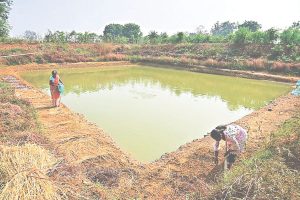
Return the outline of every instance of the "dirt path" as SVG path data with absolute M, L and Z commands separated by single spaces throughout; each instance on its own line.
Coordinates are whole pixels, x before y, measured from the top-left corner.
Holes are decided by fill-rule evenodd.
M 6 81 L 11 83 L 16 89 L 16 93 L 20 98 L 28 100 L 37 109 L 39 120 L 42 125 L 42 131 L 44 135 L 49 141 L 51 148 L 56 155 L 62 159 L 60 166 L 52 175 L 58 180 L 62 180 L 80 188 L 81 192 L 91 191 L 105 199 L 137 197 L 144 199 L 185 199 L 187 195 L 198 192 L 204 195 L 210 191 L 215 175 L 221 170 L 221 165 L 217 166 L 213 165 L 213 150 L 212 152 L 213 140 L 209 137 L 195 140 L 182 146 L 176 151 L 162 156 L 162 158 L 150 164 L 142 164 L 132 158 L 120 150 L 110 137 L 95 125 L 90 123 L 82 116 L 73 112 L 64 106 L 57 108 L 50 108 L 51 101 L 49 97 L 36 88 L 33 87 L 19 78 L 18 73 L 20 69 L 25 70 L 33 70 L 42 67 L 38 66 L 31 67 L 27 66 L 23 68 L 8 68 L 0 71 L 0 74 L 5 74 Z M 295 113 L 300 111 L 300 98 L 289 95 L 285 95 L 277 99 L 269 105 L 237 121 L 237 123 L 248 129 L 250 137 L 247 146 L 247 152 L 245 156 L 250 154 L 256 150 L 268 140 L 270 133 L 277 129 L 283 122 L 295 115 Z M 99 182 L 98 186 L 93 182 Z

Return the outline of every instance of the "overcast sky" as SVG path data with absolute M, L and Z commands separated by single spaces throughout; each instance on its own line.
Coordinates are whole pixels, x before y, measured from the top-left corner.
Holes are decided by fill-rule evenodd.
M 105 26 L 110 23 L 124 23 L 133 22 L 139 24 L 142 30 L 145 34 L 152 30 L 163 32 L 174 33 L 180 31 L 194 32 L 199 25 L 203 25 L 209 30 L 216 21 L 222 22 L 228 20 L 235 22 L 242 22 L 246 20 L 254 20 L 262 24 L 264 29 L 273 27 L 282 28 L 290 26 L 292 22 L 300 20 L 300 0 L 12 0 L 14 1 L 10 15 L 10 23 L 12 27 L 11 35 L 16 36 L 22 35 L 27 30 L 32 30 L 41 34 L 46 33 L 48 29 L 53 31 L 57 30 L 68 31 L 89 31 L 103 34 L 102 33 Z

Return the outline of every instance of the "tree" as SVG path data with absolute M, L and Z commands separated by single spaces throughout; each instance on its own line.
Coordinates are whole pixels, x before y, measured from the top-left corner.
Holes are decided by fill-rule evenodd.
M 75 38 L 77 39 L 75 41 L 78 43 L 92 43 L 99 42 L 101 38 L 95 33 L 85 32 L 83 33 L 74 33 L 76 34 Z M 70 35 L 72 33 L 71 31 Z
M 253 32 L 249 30 L 251 29 L 244 27 L 243 27 L 238 30 L 246 28 L 247 29 L 249 33 L 246 34 L 246 41 L 249 42 L 257 44 L 263 44 L 267 43 L 268 39 L 267 38 L 267 33 L 262 31 L 257 31 Z
M 67 35 L 66 33 L 61 31 L 57 31 L 53 33 L 49 30 L 48 31 L 45 36 L 44 39 L 45 42 L 59 43 L 63 43 L 67 42 L 67 38 L 66 35 Z
M 225 22 L 224 22 L 220 24 L 219 22 L 215 23 L 211 30 L 211 33 L 214 35 L 226 36 L 232 33 L 233 33 L 236 28 L 236 23 L 232 23 L 228 21 L 227 21 Z
M 54 37 L 56 40 L 56 42 L 61 43 L 66 43 L 67 41 L 66 33 L 62 31 L 57 31 L 54 33 Z
M 149 38 L 151 44 L 153 44 L 157 43 L 157 41 L 159 37 L 158 33 L 155 31 L 150 31 L 150 32 L 147 37 Z
M 187 36 L 187 41 L 191 43 L 205 43 L 209 42 L 210 38 L 210 35 L 208 34 L 203 34 L 199 33 L 201 34 L 189 34 L 188 38 Z
M 51 32 L 53 31 L 47 30 L 49 31 L 45 34 L 44 41 L 47 42 L 56 42 L 56 40 L 54 35 L 55 34 Z
M 128 38 L 129 42 L 132 43 L 137 43 L 138 40 L 142 37 L 142 33 L 140 29 L 140 26 L 136 24 L 132 23 L 127 23 L 129 24 L 125 24 L 123 30 L 123 36 L 127 38 Z
M 76 31 L 73 30 L 72 32 L 66 34 L 66 40 L 69 42 L 73 42 L 73 43 L 77 42 L 77 35 Z
M 98 35 L 95 33 L 86 32 L 82 33 L 73 31 L 69 33 L 60 31 L 52 32 L 49 29 L 46 35 L 45 34 L 44 40 L 45 42 L 58 43 L 65 43 L 69 42 L 80 43 L 93 43 L 98 42 L 102 40 L 102 37 Z
M 10 9 L 11 3 L 12 5 L 12 0 L 0 0 L 0 37 L 7 37 L 9 33 L 10 27 L 8 23 L 8 17 Z
M 115 39 L 123 36 L 123 32 L 124 26 L 120 24 L 110 24 L 106 26 L 105 27 L 105 28 L 103 32 L 103 37 L 104 35 L 105 40 L 110 41 L 114 41 Z
M 290 27 L 292 28 L 296 28 L 300 29 L 300 21 L 296 22 L 293 22 L 292 26 Z
M 251 33 L 249 29 L 250 28 L 241 27 L 241 28 L 237 30 L 234 34 L 232 39 L 233 41 L 233 43 L 238 44 L 245 44 L 246 42 L 247 37 L 249 34 L 250 33 Z
M 277 41 L 279 37 L 279 35 L 278 30 L 274 28 L 271 28 L 267 30 L 266 33 L 266 42 L 269 43 L 273 43 Z
M 167 43 L 169 35 L 168 37 L 168 35 L 165 31 L 164 33 L 161 33 L 159 37 L 160 37 L 161 43 Z
M 179 43 L 183 42 L 183 41 L 185 34 L 182 32 L 178 32 L 177 35 L 177 42 Z
M 28 30 L 24 32 L 23 38 L 31 42 L 33 41 L 37 41 L 39 38 L 38 34 L 37 33 L 33 31 Z
M 199 34 L 207 34 L 208 32 L 205 27 L 206 26 L 200 25 L 196 28 L 196 33 Z
M 254 32 L 260 30 L 262 27 L 258 22 L 254 21 L 246 21 L 237 27 L 239 28 L 239 29 L 243 27 L 246 28 L 247 28 L 252 32 Z
M 280 40 L 282 44 L 292 45 L 294 44 L 299 45 L 300 43 L 300 29 L 292 28 L 291 28 L 284 30 L 280 35 Z

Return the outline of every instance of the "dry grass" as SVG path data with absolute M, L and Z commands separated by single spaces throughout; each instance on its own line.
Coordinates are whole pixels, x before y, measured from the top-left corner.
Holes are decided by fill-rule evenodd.
M 40 134 L 39 129 L 39 125 L 37 121 L 37 117 L 34 108 L 26 101 L 17 98 L 14 94 L 14 89 L 4 84 L 0 79 L 0 133 L 1 131 L 0 138 L 0 144 L 2 143 L 8 145 L 19 144 L 23 144 L 29 142 L 37 144 L 41 144 L 46 142 L 44 137 Z
M 122 54 L 108 53 L 108 54 L 101 56 L 96 60 L 101 61 L 122 61 L 127 60 L 127 57 L 126 56 Z
M 277 132 L 272 135 L 272 139 L 266 146 L 251 157 L 244 160 L 233 168 L 234 169 L 224 174 L 224 177 L 220 177 L 220 181 L 215 188 L 209 199 L 280 199 L 287 199 L 296 200 L 300 199 L 300 170 L 299 166 L 300 162 L 300 145 L 299 141 L 300 137 L 300 119 L 298 114 L 298 116 L 287 121 Z
M 266 70 L 269 64 L 267 60 L 259 58 L 260 59 L 251 59 L 247 60 L 242 64 L 245 66 L 250 69 L 261 71 L 262 70 Z
M 210 67 L 229 69 L 249 70 L 260 71 L 267 71 L 275 73 L 294 74 L 300 75 L 300 66 L 298 59 L 287 61 L 280 59 L 274 60 L 270 60 L 269 56 L 272 50 L 272 45 L 252 45 L 240 46 L 224 44 L 204 44 L 156 45 L 121 45 L 101 43 L 97 44 L 55 44 L 46 43 L 42 44 L 20 44 L 6 45 L 0 48 L 0 55 L 11 55 L 23 53 L 37 53 L 33 55 L 1 58 L 0 63 L 8 65 L 16 65 L 32 63 L 69 63 L 86 62 L 109 61 L 132 61 L 147 62 L 159 64 L 169 64 L 180 65 L 186 67 L 198 65 L 202 65 Z M 291 54 L 285 52 L 286 56 Z
M 222 188 L 220 193 L 217 194 L 213 197 L 216 199 L 296 199 L 300 197 L 298 192 L 299 188 L 299 183 L 300 176 L 298 172 L 287 167 L 283 161 L 281 157 L 276 157 L 269 159 L 259 157 L 255 159 L 241 167 L 230 174 L 225 177 L 225 183 Z
M 54 182 L 49 179 L 47 173 L 57 162 L 56 158 L 52 155 L 46 150 L 36 145 L 32 144 L 27 144 L 23 146 L 0 146 L 0 170 L 1 182 L 0 199 L 16 199 L 28 200 L 55 199 L 64 199 L 65 197 L 60 189 L 56 186 Z
M 0 78 L 0 200 L 20 199 L 24 200 L 57 199 L 88 199 L 83 196 L 86 192 L 82 190 L 81 184 L 74 183 L 69 169 L 67 174 L 57 177 L 57 174 L 62 173 L 61 164 L 67 165 L 63 160 L 59 161 L 51 153 L 44 149 L 44 145 L 51 148 L 48 140 L 42 135 L 38 126 L 38 122 L 35 113 L 36 112 L 30 103 L 17 98 L 14 93 L 14 89 L 8 85 L 3 83 Z
M 291 63 L 287 63 L 276 61 L 277 62 L 273 62 L 272 66 L 271 70 L 272 68 L 272 71 L 276 71 L 280 72 L 285 71 L 290 71 L 290 70 L 292 66 L 292 65 Z

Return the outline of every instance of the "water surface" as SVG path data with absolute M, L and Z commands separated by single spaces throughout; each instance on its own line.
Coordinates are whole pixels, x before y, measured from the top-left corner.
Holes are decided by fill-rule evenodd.
M 251 80 L 239 78 L 204 74 L 168 69 L 145 67 L 123 67 L 109 67 L 101 69 L 66 69 L 59 71 L 61 79 L 65 82 L 65 92 L 61 101 L 74 111 L 84 114 L 89 120 L 96 123 L 108 133 L 123 150 L 133 155 L 133 157 L 141 161 L 152 161 L 158 158 L 164 153 L 176 150 L 180 145 L 202 136 L 218 125 L 232 122 L 267 104 L 268 102 L 285 93 L 290 89 L 290 85 L 266 81 Z M 38 87 L 49 93 L 48 82 L 51 71 L 24 73 L 23 78 Z

